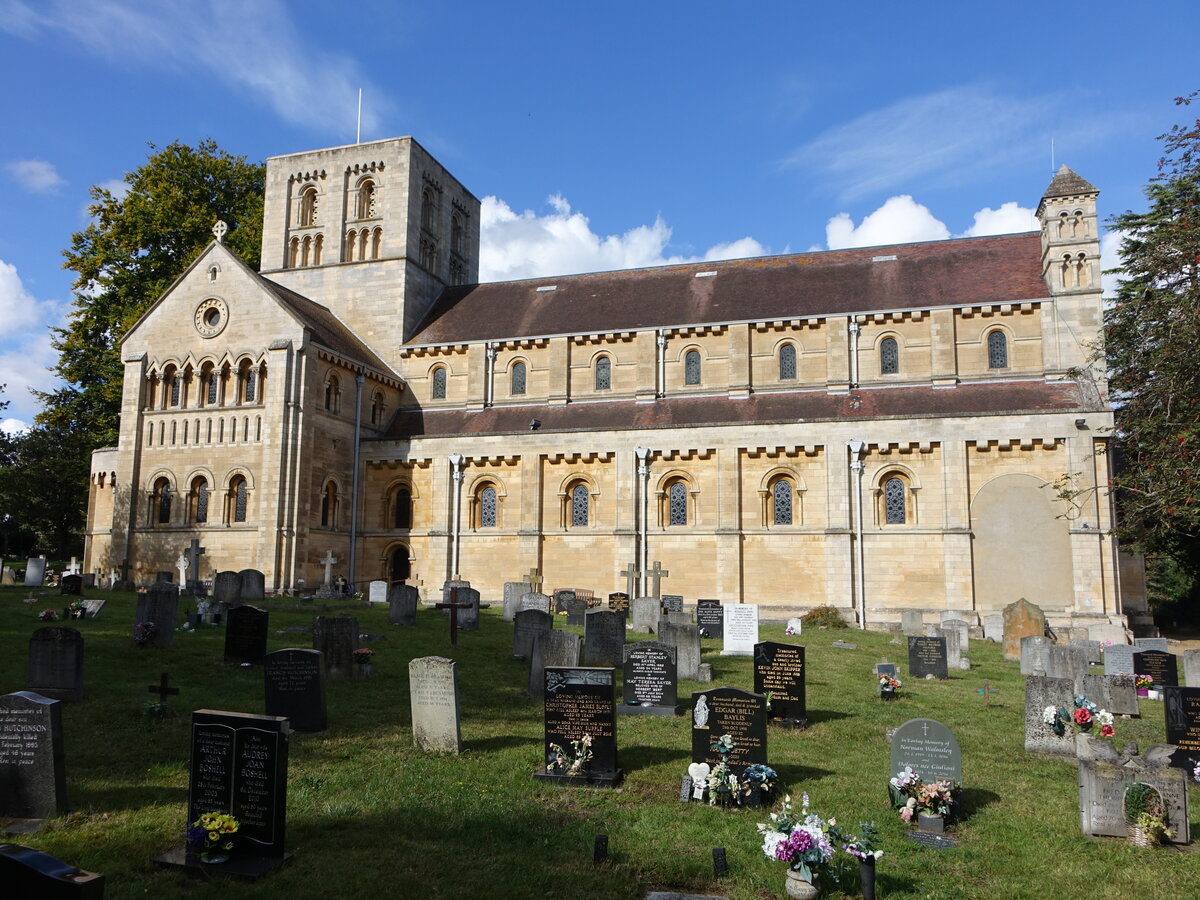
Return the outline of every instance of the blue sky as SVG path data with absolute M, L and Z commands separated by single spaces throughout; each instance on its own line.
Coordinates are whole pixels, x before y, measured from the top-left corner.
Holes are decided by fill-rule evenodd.
M 1124 1 L 1082 4 L 925 2 L 852 4 L 659 2 L 523 3 L 358 0 L 352 4 L 267 0 L 151 2 L 128 0 L 0 0 L 0 75 L 7 86 L 0 132 L 0 383 L 7 383 L 9 429 L 38 412 L 28 389 L 52 386 L 50 332 L 71 310 L 70 273 L 61 269 L 61 251 L 87 222 L 88 188 L 112 184 L 145 160 L 149 144 L 211 139 L 251 159 L 354 141 L 358 89 L 363 89 L 363 140 L 412 134 L 484 201 L 482 275 L 486 280 L 1022 230 L 1052 174 L 1052 153 L 1101 189 L 1101 216 L 1143 206 L 1142 190 L 1160 153 L 1154 137 L 1185 117 L 1172 100 L 1200 86 L 1189 37 L 1200 23 L 1200 4 L 1187 0 L 1156 2 L 1152 14 Z

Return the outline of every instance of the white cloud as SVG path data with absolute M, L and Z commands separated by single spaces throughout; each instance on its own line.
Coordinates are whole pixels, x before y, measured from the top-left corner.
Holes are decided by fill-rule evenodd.
M 0 320 L 5 322 L 6 327 L 0 352 L 0 384 L 5 386 L 2 398 L 11 402 L 6 412 L 26 422 L 40 409 L 30 390 L 48 391 L 57 384 L 57 378 L 48 369 L 57 362 L 58 355 L 51 345 L 50 327 L 62 325 L 69 306 L 54 300 L 39 301 L 26 290 L 15 266 L 0 259 Z
M 6 418 L 0 421 L 0 430 L 9 435 L 14 436 L 26 431 L 30 428 L 29 423 L 17 418 Z
M 199 71 L 230 88 L 254 94 L 286 121 L 340 134 L 348 143 L 355 133 L 358 88 L 364 91 L 363 129 L 366 136 L 378 131 L 382 115 L 391 108 L 383 93 L 365 77 L 356 61 L 344 55 L 326 52 L 300 34 L 293 23 L 291 9 L 279 0 L 257 0 L 253 4 L 234 0 L 196 0 L 190 3 L 146 4 L 123 0 L 90 0 L 86 3 L 63 0 L 32 4 L 11 0 L 0 7 L 0 28 L 30 41 L 47 32 L 64 32 L 95 55 L 120 65 L 134 63 L 156 70 L 171 70 L 192 80 Z
M 59 187 L 65 183 L 52 164 L 43 160 L 35 159 L 11 161 L 5 167 L 12 177 L 27 191 L 34 193 L 55 193 Z
M 920 241 L 941 240 L 950 237 L 950 232 L 942 222 L 933 216 L 927 207 L 914 201 L 908 194 L 890 197 L 879 209 L 867 215 L 857 227 L 848 213 L 841 213 L 829 220 L 826 227 L 826 236 L 829 249 L 841 249 Z
M 770 252 L 758 241 L 751 237 L 747 236 L 731 242 L 715 245 L 708 250 L 703 257 L 705 261 L 740 259 L 766 255 Z
M 1102 235 L 1100 243 L 1100 263 L 1102 271 L 1119 267 L 1122 263 L 1120 252 L 1121 242 L 1125 236 L 1123 232 L 1117 229 L 1109 229 Z M 1101 279 L 1102 295 L 1107 298 L 1114 297 L 1122 276 L 1115 274 L 1102 274 Z
M 1020 206 L 1016 201 L 1008 201 L 996 210 L 986 207 L 974 213 L 974 224 L 963 233 L 966 237 L 976 236 L 1008 234 L 1038 230 L 1040 226 L 1033 209 Z
M 37 301 L 26 291 L 15 266 L 0 260 L 0 320 L 5 322 L 6 331 L 22 331 L 42 321 L 42 312 Z

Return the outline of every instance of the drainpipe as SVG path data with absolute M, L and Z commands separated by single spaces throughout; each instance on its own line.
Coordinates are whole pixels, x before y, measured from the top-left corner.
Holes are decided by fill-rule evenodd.
M 494 382 L 494 362 L 496 354 L 496 350 L 493 343 L 487 341 L 486 346 L 485 385 L 485 397 L 484 406 L 491 406 L 493 401 Z
M 448 457 L 451 467 L 451 472 L 454 484 L 452 491 L 453 495 L 452 537 L 451 554 L 451 571 L 449 575 L 452 579 L 458 573 L 459 555 L 460 509 L 460 497 L 463 474 L 461 468 L 464 458 L 461 454 L 452 454 Z
M 658 386 L 657 397 L 665 397 L 665 351 L 667 340 L 664 331 L 658 330 L 656 339 L 657 351 Z
M 648 461 L 649 448 L 643 447 L 636 447 L 635 452 L 638 462 L 637 470 L 638 482 L 635 486 L 635 500 L 639 501 L 637 510 L 640 560 L 639 570 L 640 596 L 646 595 L 648 549 L 647 542 L 648 508 L 647 510 L 649 472 Z
M 851 366 L 850 379 L 850 384 L 851 388 L 858 387 L 859 381 L 859 376 L 858 372 L 859 364 L 859 355 L 858 351 L 859 345 L 860 326 L 858 322 L 853 320 L 849 323 L 850 345 L 850 362 Z
M 851 456 L 850 467 L 852 474 L 852 483 L 853 501 L 851 505 L 855 531 L 855 559 L 852 569 L 852 583 L 855 606 L 858 612 L 860 628 L 866 630 L 865 611 L 865 603 L 863 529 L 862 482 L 865 467 L 862 458 L 866 442 L 854 440 L 846 442 Z
M 362 398 L 365 378 L 361 371 L 355 378 L 356 395 L 355 404 L 356 408 L 354 438 L 353 468 L 350 503 L 350 547 L 348 569 L 351 588 L 355 588 L 358 495 L 361 442 Z

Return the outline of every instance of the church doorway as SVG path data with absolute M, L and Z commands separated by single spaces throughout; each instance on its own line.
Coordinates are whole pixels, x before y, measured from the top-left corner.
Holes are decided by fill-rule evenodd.
M 408 546 L 401 544 L 391 550 L 388 563 L 389 583 L 395 583 L 408 580 L 411 576 L 411 563 Z

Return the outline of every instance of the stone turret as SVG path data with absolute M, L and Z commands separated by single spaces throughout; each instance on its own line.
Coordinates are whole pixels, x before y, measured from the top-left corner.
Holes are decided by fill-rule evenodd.
M 1051 292 L 1097 292 L 1100 286 L 1099 243 L 1096 202 L 1099 190 L 1064 164 L 1059 169 L 1042 197 L 1036 214 L 1041 224 L 1043 275 Z

